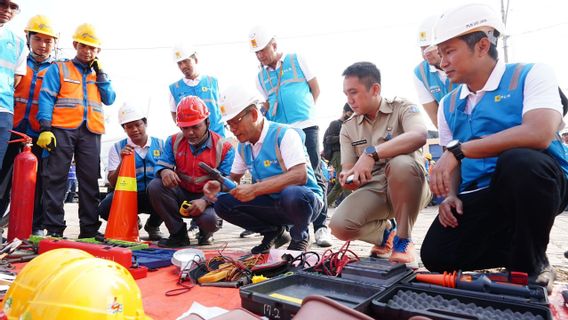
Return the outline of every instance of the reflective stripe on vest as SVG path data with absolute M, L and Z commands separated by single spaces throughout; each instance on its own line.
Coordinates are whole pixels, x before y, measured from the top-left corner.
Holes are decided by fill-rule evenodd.
M 155 178 L 155 167 L 163 151 L 164 145 L 164 141 L 154 137 L 149 137 L 150 141 L 150 145 L 147 151 L 145 159 L 141 158 L 139 154 L 135 151 L 136 178 L 138 191 L 141 192 L 145 191 L 150 181 Z M 114 145 L 116 151 L 119 156 L 121 151 L 127 144 L 127 139 L 123 139 Z
M 470 114 L 465 113 L 467 99 L 459 99 L 462 86 L 453 91 L 444 101 L 443 109 L 446 120 L 454 138 L 463 142 L 482 138 L 522 124 L 522 117 L 525 81 L 527 76 L 533 65 L 529 64 L 508 64 L 497 89 L 484 94 Z M 461 179 L 460 192 L 482 188 L 489 186 L 491 179 L 496 167 L 498 157 L 490 157 L 481 159 L 463 158 L 461 165 Z M 555 159 L 568 176 L 568 162 L 558 135 L 544 151 Z
M 245 163 L 251 175 L 254 182 L 267 180 L 274 176 L 287 172 L 280 149 L 280 145 L 287 129 L 296 130 L 304 143 L 305 136 L 302 130 L 293 128 L 277 123 L 265 121 L 264 125 L 268 125 L 268 131 L 259 153 L 255 158 L 253 155 L 251 144 L 247 144 L 239 143 L 238 148 L 238 152 Z M 304 186 L 313 191 L 316 196 L 323 201 L 323 191 L 317 184 L 313 170 L 310 164 L 309 157 L 304 146 L 303 150 L 306 161 L 307 175 L 307 181 Z M 274 198 L 278 198 L 280 194 L 271 194 L 270 196 Z
M 175 101 L 176 105 L 181 101 L 181 99 L 187 96 L 197 96 L 205 102 L 210 113 L 209 117 L 210 121 L 210 125 L 209 128 L 213 131 L 224 137 L 225 135 L 225 129 L 221 121 L 221 115 L 218 103 L 219 96 L 217 80 L 210 76 L 203 76 L 200 81 L 196 86 L 188 86 L 182 79 L 170 85 L 170 91 Z
M 104 133 L 104 116 L 102 108 L 101 96 L 96 83 L 96 75 L 93 71 L 88 74 L 84 74 L 70 61 L 64 62 L 57 62 L 59 69 L 61 87 L 56 100 L 53 111 L 52 124 L 53 127 L 68 129 L 73 129 L 77 128 L 86 120 L 89 131 L 98 134 Z
M 312 96 L 309 85 L 300 66 L 295 54 L 288 54 L 282 62 L 279 69 L 273 70 L 269 70 L 263 67 L 258 75 L 258 79 L 263 90 L 267 93 L 269 104 L 269 109 L 266 114 L 267 120 L 285 124 L 289 124 L 301 121 L 308 120 L 313 118 L 314 107 L 315 103 Z
M 414 70 L 415 74 L 424 85 L 425 87 L 431 94 L 437 103 L 439 103 L 443 97 L 453 90 L 454 85 L 447 77 L 445 81 L 442 81 L 438 72 L 430 72 L 430 66 L 427 61 L 423 61 Z
M 13 127 L 17 129 L 23 120 L 26 119 L 29 126 L 25 132 L 30 133 L 30 129 L 34 133 L 39 133 L 40 127 L 39 121 L 37 119 L 39 94 L 42 84 L 43 78 L 51 62 L 36 63 L 33 58 L 29 57 L 27 67 L 27 73 L 21 80 L 15 91 L 14 118 L 14 123 Z
M 206 148 L 197 155 L 192 154 L 188 141 L 183 136 L 183 132 L 172 136 L 172 146 L 176 164 L 175 171 L 181 179 L 181 187 L 190 192 L 197 193 L 202 193 L 204 184 L 211 179 L 207 173 L 197 165 L 199 162 L 203 162 L 213 168 L 218 168 L 218 167 L 229 148 L 228 142 L 215 132 L 210 131 L 210 136 L 212 148 Z

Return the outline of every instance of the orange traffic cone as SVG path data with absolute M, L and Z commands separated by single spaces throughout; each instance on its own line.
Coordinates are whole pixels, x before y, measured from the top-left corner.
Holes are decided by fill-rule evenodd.
M 137 199 L 137 187 L 135 161 L 134 154 L 123 155 L 122 162 L 116 184 L 108 221 L 105 233 L 105 238 L 135 242 L 139 241 L 138 234 L 138 225 L 137 220 L 138 216 Z

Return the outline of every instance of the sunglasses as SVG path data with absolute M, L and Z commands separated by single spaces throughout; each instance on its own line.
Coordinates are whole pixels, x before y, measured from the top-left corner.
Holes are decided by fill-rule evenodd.
M 17 13 L 16 14 L 20 12 L 20 9 L 18 4 L 8 1 L 0 1 L 0 8 L 7 9 L 5 10 L 10 9 L 13 13 Z

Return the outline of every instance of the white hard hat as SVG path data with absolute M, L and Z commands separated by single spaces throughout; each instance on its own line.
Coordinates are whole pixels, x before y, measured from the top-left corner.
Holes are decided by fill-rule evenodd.
M 256 52 L 264 49 L 275 36 L 273 32 L 272 32 L 267 28 L 263 26 L 256 26 L 252 28 L 249 34 L 249 45 L 252 52 Z
M 130 102 L 126 102 L 119 108 L 118 118 L 120 125 L 123 125 L 130 122 L 146 118 L 146 116 L 138 106 L 138 104 Z
M 436 22 L 438 21 L 439 15 L 437 14 L 438 15 L 434 15 L 430 16 L 423 21 L 420 26 L 418 30 L 418 32 L 417 43 L 419 47 L 428 46 L 430 46 L 431 42 L 432 34 L 432 29 Z
M 560 131 L 560 135 L 568 134 L 568 128 L 565 128 Z
M 261 101 L 258 94 L 254 91 L 237 85 L 226 88 L 221 94 L 220 101 L 221 121 L 225 122 L 233 118 L 250 105 L 259 103 Z
M 432 34 L 432 45 L 436 45 L 458 36 L 478 31 L 483 31 L 487 33 L 492 43 L 496 44 L 496 38 L 492 33 L 493 29 L 497 30 L 500 34 L 504 32 L 504 25 L 498 13 L 491 7 L 485 4 L 467 4 L 447 11 L 441 15 L 437 22 L 434 26 Z
M 172 50 L 173 58 L 176 63 L 189 58 L 193 55 L 197 53 L 196 49 L 192 46 L 178 44 L 173 47 L 173 52 Z

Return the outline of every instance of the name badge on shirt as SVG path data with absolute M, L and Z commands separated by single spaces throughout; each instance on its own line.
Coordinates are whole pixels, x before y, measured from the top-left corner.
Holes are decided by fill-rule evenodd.
M 160 150 L 154 150 L 153 153 L 154 158 L 155 157 L 159 157 L 160 155 Z
M 354 146 L 362 145 L 367 144 L 367 140 L 365 139 L 361 140 L 360 140 L 352 142 L 351 145 Z

